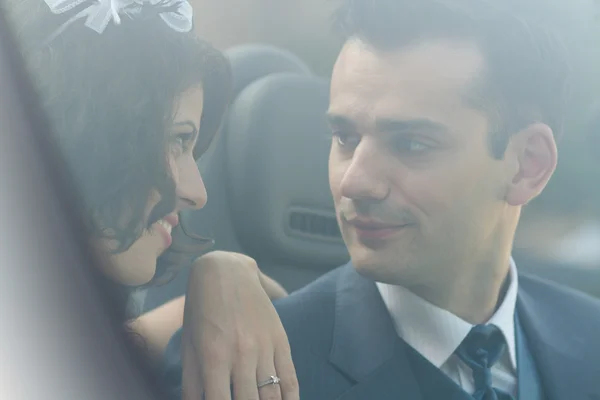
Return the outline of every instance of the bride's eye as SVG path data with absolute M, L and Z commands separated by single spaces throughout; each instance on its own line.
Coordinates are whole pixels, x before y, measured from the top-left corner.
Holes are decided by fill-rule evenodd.
M 181 155 L 189 149 L 194 136 L 193 133 L 180 133 L 172 135 L 170 142 L 170 148 L 173 153 L 177 156 Z

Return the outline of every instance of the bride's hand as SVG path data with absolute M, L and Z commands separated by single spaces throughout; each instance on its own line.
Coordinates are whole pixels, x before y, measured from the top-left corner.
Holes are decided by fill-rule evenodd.
M 287 336 L 266 290 L 274 297 L 284 296 L 285 292 L 278 284 L 261 274 L 254 260 L 241 254 L 222 252 L 212 252 L 198 259 L 192 269 L 186 299 L 182 347 L 183 385 L 183 400 L 198 400 L 203 398 L 212 400 L 233 400 L 256 399 L 272 399 L 295 400 L 299 399 L 298 385 Z M 279 385 L 268 385 L 258 389 L 258 383 L 266 381 L 272 376 L 278 376 L 281 380 Z

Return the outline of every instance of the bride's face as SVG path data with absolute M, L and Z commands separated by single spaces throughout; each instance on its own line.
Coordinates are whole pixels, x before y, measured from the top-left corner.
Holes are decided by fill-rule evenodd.
M 178 102 L 172 130 L 167 132 L 169 145 L 167 150 L 169 165 L 176 189 L 176 199 L 175 208 L 151 225 L 127 250 L 120 253 L 110 255 L 110 261 L 106 273 L 115 280 L 123 284 L 134 286 L 147 283 L 154 277 L 158 257 L 168 249 L 172 242 L 171 231 L 178 223 L 178 212 L 187 209 L 199 209 L 205 205 L 207 198 L 206 190 L 193 155 L 193 150 L 197 140 L 203 107 L 203 92 L 201 88 L 194 88 L 183 94 Z M 146 211 L 146 218 L 150 218 L 161 197 L 156 193 L 149 199 Z M 102 246 L 107 250 L 115 250 L 116 243 L 109 241 L 103 241 Z

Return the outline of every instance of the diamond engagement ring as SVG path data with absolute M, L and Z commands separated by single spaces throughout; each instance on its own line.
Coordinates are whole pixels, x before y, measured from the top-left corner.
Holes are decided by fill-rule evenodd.
M 275 385 L 280 384 L 280 378 L 276 376 L 270 376 L 269 379 L 266 380 L 262 382 L 259 382 L 257 386 L 258 386 L 259 389 L 265 386 L 270 385 Z

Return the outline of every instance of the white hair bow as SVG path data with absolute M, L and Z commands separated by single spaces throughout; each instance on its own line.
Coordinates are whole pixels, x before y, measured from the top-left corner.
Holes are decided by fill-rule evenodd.
M 157 8 L 158 14 L 168 26 L 179 32 L 189 32 L 193 26 L 193 10 L 191 4 L 186 0 L 97 0 L 71 18 L 59 28 L 60 29 L 51 36 L 55 37 L 74 21 L 82 18 L 86 18 L 85 25 L 98 33 L 102 33 L 111 20 L 116 24 L 120 24 L 121 20 L 121 14 L 132 18 L 141 12 L 142 8 L 149 5 Z M 68 11 L 90 0 L 43 0 L 54 14 L 60 14 Z

